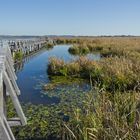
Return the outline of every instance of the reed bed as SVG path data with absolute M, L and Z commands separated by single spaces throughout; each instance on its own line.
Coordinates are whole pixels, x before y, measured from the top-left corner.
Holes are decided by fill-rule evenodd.
M 135 62 L 133 57 L 129 59 L 125 57 L 119 57 L 115 56 L 117 57 L 111 57 L 103 59 L 99 61 L 97 61 L 89 60 L 88 58 L 84 57 L 80 57 L 76 60 L 72 61 L 68 63 L 65 63 L 64 60 L 60 59 L 54 57 L 50 58 L 49 67 L 48 65 L 48 70 L 47 70 L 50 75 L 63 76 L 69 76 L 82 78 L 90 80 L 94 86 L 97 86 L 101 88 L 104 88 L 109 91 L 114 92 L 120 90 L 118 91 L 133 90 L 140 90 L 140 63 L 139 59 L 135 59 Z
M 101 92 L 103 93 L 97 92 L 97 94 L 95 94 L 95 92 L 90 92 L 86 97 L 85 101 L 83 101 L 83 106 L 84 107 L 73 110 L 73 120 L 68 124 L 64 124 L 68 127 L 66 127 L 67 131 L 66 135 L 71 136 L 71 140 L 136 140 L 140 139 L 140 114 L 139 110 L 140 102 L 140 97 L 139 93 L 134 92 L 128 93 L 123 94 L 119 92 L 112 94 L 105 92 Z
M 73 108 L 72 115 L 71 113 L 72 118 L 69 123 L 64 123 L 65 132 L 63 138 L 63 139 L 80 140 L 136 140 L 140 139 L 140 37 L 108 37 L 84 38 L 74 38 L 68 39 L 62 38 L 56 39 L 58 42 L 72 44 L 69 50 L 70 54 L 79 55 L 79 58 L 68 63 L 64 62 L 64 60 L 55 58 L 50 58 L 48 70 L 47 70 L 50 76 L 55 75 L 59 76 L 72 77 L 76 77 L 86 79 L 90 81 L 92 88 L 90 92 L 86 94 L 85 100 L 81 101 L 82 107 Z M 80 55 L 91 53 L 96 51 L 100 52 L 102 56 L 102 59 L 98 61 L 89 60 L 88 58 Z
M 64 38 L 57 38 L 56 41 L 59 44 L 71 44 L 72 46 L 69 50 L 70 53 L 76 55 L 76 54 L 78 55 L 95 52 L 95 51 L 99 51 L 102 55 L 102 56 L 106 57 L 111 56 L 121 56 L 128 53 L 129 52 L 140 52 L 140 38 L 138 37 L 91 37 L 91 38 L 89 37 L 85 38 L 87 37 L 82 38 L 82 37 L 80 38 L 72 38 L 68 39 Z

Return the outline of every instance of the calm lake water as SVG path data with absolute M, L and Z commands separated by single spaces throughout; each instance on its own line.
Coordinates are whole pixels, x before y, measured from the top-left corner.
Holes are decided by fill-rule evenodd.
M 23 103 L 42 104 L 52 104 L 57 103 L 59 102 L 59 98 L 55 97 L 50 97 L 46 95 L 48 94 L 43 94 L 44 91 L 42 90 L 42 86 L 45 84 L 50 82 L 49 78 L 46 71 L 47 71 L 47 67 L 49 60 L 50 57 L 54 56 L 59 58 L 63 58 L 65 61 L 69 61 L 73 59 L 76 59 L 77 57 L 70 54 L 69 54 L 68 50 L 70 46 L 71 45 L 56 45 L 58 46 L 54 46 L 54 48 L 50 50 L 44 50 L 46 49 L 41 50 L 37 53 L 24 59 L 22 63 L 15 66 L 17 72 L 16 73 L 18 79 L 17 82 L 19 87 L 21 91 L 20 99 Z M 88 56 L 90 59 L 99 60 L 100 58 L 100 54 L 88 54 Z M 88 85 L 86 88 L 86 85 L 82 85 L 85 89 L 87 88 L 88 90 Z

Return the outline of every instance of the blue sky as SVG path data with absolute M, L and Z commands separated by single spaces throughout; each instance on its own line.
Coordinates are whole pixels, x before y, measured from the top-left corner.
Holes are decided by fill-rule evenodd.
M 9 34 L 10 35 L 55 35 L 53 34 L 60 35 L 123 35 L 140 35 L 140 0 L 0 0 L 0 34 L 5 35 Z

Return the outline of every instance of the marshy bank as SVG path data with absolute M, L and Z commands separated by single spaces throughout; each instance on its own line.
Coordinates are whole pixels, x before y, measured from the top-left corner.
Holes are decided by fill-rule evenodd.
M 106 90 L 111 91 L 109 92 L 124 91 L 132 90 L 140 91 L 140 86 L 139 82 L 140 78 L 140 63 L 139 59 L 132 60 L 135 58 L 128 58 L 121 56 L 123 57 L 113 57 L 105 58 L 99 61 L 97 61 L 91 60 L 85 57 L 81 57 L 76 60 L 66 63 L 65 64 L 64 60 L 53 57 L 50 60 L 48 68 L 48 73 L 51 77 L 51 75 L 70 77 L 81 78 L 88 80 L 93 85 L 91 86 L 96 86 L 100 88 L 104 88 Z
M 102 37 L 100 38 L 73 38 L 69 39 L 59 38 L 56 39 L 56 42 L 61 43 L 70 43 L 72 44 L 70 48 L 68 50 L 71 54 L 80 56 L 81 57 L 76 60 L 74 60 L 68 63 L 65 63 L 64 60 L 55 58 L 53 57 L 51 58 L 49 63 L 48 70 L 47 70 L 49 75 L 77 77 L 89 80 L 93 86 L 96 86 L 100 88 L 104 88 L 109 91 L 111 92 L 120 91 L 128 91 L 134 90 L 139 91 L 140 89 L 140 72 L 139 74 L 140 68 L 140 38 L 118 37 Z M 90 53 L 94 53 L 97 52 L 101 54 L 102 58 L 102 59 L 96 61 L 94 60 L 89 59 L 85 56 L 84 57 L 81 55 L 86 55 Z
M 130 38 L 130 40 L 123 38 L 101 38 L 102 45 L 104 52 L 107 47 L 107 52 L 110 51 L 112 55 L 107 55 L 101 58 L 100 54 L 103 49 L 99 49 L 94 53 L 88 52 L 93 56 L 89 58 L 89 53 L 85 56 L 71 55 L 68 50 L 73 45 L 62 45 L 56 46 L 51 50 L 43 52 L 25 63 L 23 69 L 17 72 L 18 82 L 22 93 L 20 98 L 23 103 L 23 107 L 28 119 L 28 125 L 22 128 L 17 128 L 13 130 L 17 138 L 25 140 L 42 139 L 46 140 L 50 139 L 59 140 L 86 140 L 92 139 L 99 140 L 106 139 L 104 140 L 121 139 L 127 140 L 136 139 L 140 139 L 140 114 L 139 110 L 140 106 L 140 72 L 140 63 L 139 38 Z M 85 42 L 88 40 L 79 38 L 80 42 Z M 95 39 L 92 39 L 92 42 L 99 42 Z M 69 40 L 67 44 L 72 44 Z M 73 41 L 75 45 L 77 41 Z M 111 43 L 113 44 L 110 50 Z M 117 52 L 114 56 L 114 52 Z M 73 40 L 78 40 L 74 38 Z
M 71 44 L 71 48 L 70 46 L 69 51 L 72 54 L 76 55 L 81 55 L 90 53 L 94 52 L 100 52 L 102 56 L 108 57 L 109 56 L 121 56 L 126 54 L 129 52 L 139 53 L 140 51 L 140 38 L 138 37 L 84 37 L 66 38 L 61 37 L 57 38 L 54 38 L 55 42 L 59 44 Z
M 111 140 L 115 138 L 124 138 L 125 140 L 132 139 L 140 139 L 139 133 L 140 127 L 139 125 L 140 121 L 139 114 L 140 100 L 139 93 L 133 92 L 128 92 L 123 93 L 117 92 L 115 94 L 111 94 L 107 92 L 98 90 L 98 89 L 89 92 L 81 90 L 77 90 L 77 88 L 70 89 L 62 88 L 56 92 L 52 91 L 48 96 L 57 96 L 61 98 L 61 102 L 56 105 L 47 106 L 39 105 L 27 104 L 23 105 L 24 112 L 25 112 L 28 119 L 28 125 L 20 128 L 15 128 L 13 131 L 17 138 L 25 140 L 42 139 L 46 140 L 50 139 L 59 140 L 78 140 L 91 139 L 91 138 L 96 140 L 101 139 Z M 12 110 L 10 107 L 10 112 Z M 13 114 L 11 112 L 11 117 Z
M 67 130 L 65 138 L 72 139 L 80 140 L 85 139 L 111 139 L 140 139 L 139 127 L 140 119 L 139 114 L 140 116 L 139 108 L 140 110 L 140 99 L 139 95 L 140 91 L 140 38 L 102 38 L 100 39 L 84 39 L 86 40 L 78 39 L 65 39 L 67 40 L 58 39 L 58 42 L 63 43 L 63 41 L 68 44 L 70 43 L 74 44 L 67 50 L 72 54 L 82 56 L 77 59 L 69 62 L 65 62 L 64 60 L 53 57 L 50 58 L 49 65 L 47 71 L 50 76 L 54 75 L 59 77 L 63 76 L 67 78 L 71 77 L 89 80 L 89 81 L 93 87 L 84 97 L 86 98 L 81 103 L 82 108 L 77 106 L 77 108 L 72 111 L 71 116 L 73 117 L 70 122 L 64 125 Z M 80 55 L 98 52 L 103 56 L 102 59 L 97 61 L 89 59 Z

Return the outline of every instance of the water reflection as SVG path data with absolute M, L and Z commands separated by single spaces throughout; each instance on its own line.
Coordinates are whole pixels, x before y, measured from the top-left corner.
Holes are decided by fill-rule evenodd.
M 51 49 L 43 49 L 39 51 L 26 57 L 21 61 L 14 64 L 15 72 L 17 73 L 23 69 L 24 65 L 25 64 L 29 62 L 30 60 L 39 55 L 45 51 L 49 50 Z
M 63 58 L 66 61 L 70 61 L 77 58 L 77 56 L 73 56 L 70 54 L 69 54 L 68 50 L 70 46 L 68 45 L 58 45 L 60 46 L 55 46 L 54 48 L 50 50 L 46 50 L 44 49 L 33 55 L 31 55 L 25 58 L 22 62 L 23 63 L 18 63 L 15 65 L 16 73 L 18 78 L 17 82 L 19 87 L 21 91 L 20 100 L 25 103 L 29 103 L 30 102 L 34 104 L 55 104 L 59 103 L 60 99 L 54 96 L 55 97 L 50 97 L 43 93 L 45 91 L 42 91 L 42 86 L 47 83 L 50 82 L 49 77 L 46 72 L 47 68 L 48 61 L 50 57 L 55 56 L 59 58 Z M 87 56 L 91 59 L 98 60 L 100 59 L 100 54 L 88 54 Z

